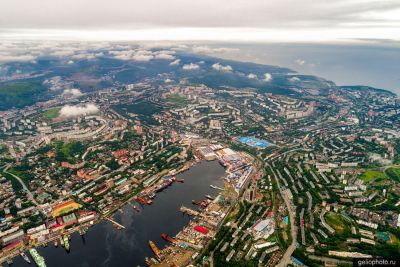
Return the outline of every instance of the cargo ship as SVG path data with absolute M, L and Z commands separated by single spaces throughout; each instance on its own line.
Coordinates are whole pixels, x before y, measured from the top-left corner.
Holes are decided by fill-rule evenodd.
M 63 236 L 64 247 L 66 251 L 69 251 L 70 250 L 70 246 L 68 236 L 66 235 Z
M 45 261 L 43 257 L 38 253 L 36 249 L 33 248 L 29 250 L 29 251 L 31 255 L 38 267 L 46 267 Z
M 28 256 L 23 252 L 20 253 L 20 254 L 23 259 L 28 263 L 31 264 L 31 262 Z
M 164 234 L 161 234 L 161 236 L 164 240 L 169 242 L 172 243 L 177 243 L 178 241 L 174 238 L 173 238 L 167 234 L 166 233 L 162 233 Z
M 161 257 L 161 254 L 159 249 L 155 244 L 153 241 L 149 240 L 149 245 L 152 250 L 158 259 L 162 258 Z

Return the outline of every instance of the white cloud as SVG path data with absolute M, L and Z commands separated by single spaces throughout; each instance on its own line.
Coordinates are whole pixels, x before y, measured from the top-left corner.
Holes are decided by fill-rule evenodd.
M 62 94 L 63 95 L 65 96 L 78 97 L 83 95 L 81 91 L 78 89 L 73 88 L 71 89 L 65 89 Z
M 201 67 L 197 64 L 191 63 L 189 64 L 187 64 L 183 65 L 182 69 L 185 70 L 196 70 L 200 68 Z
M 220 64 L 220 63 L 216 63 L 212 65 L 212 68 L 218 71 L 227 72 L 232 72 L 233 69 L 232 68 L 230 65 L 226 65 L 226 66 Z
M 301 59 L 297 59 L 296 58 L 295 63 L 301 66 L 305 64 L 306 62 L 306 61 Z
M 257 75 L 252 73 L 251 73 L 246 76 L 250 79 L 258 79 Z
M 69 60 L 67 63 L 67 64 L 71 64 L 69 65 L 74 64 L 74 61 L 73 60 Z
M 0 54 L 0 62 L 27 62 L 36 60 L 37 57 L 29 54 L 23 55 L 18 55 L 4 54 Z
M 174 81 L 168 78 L 163 81 L 166 83 L 171 83 Z
M 300 81 L 300 78 L 296 77 L 292 77 L 288 79 L 290 82 L 296 82 Z
M 99 112 L 99 108 L 96 105 L 92 104 L 87 104 L 83 106 L 73 106 L 67 105 L 62 108 L 61 109 L 59 113 L 60 115 L 58 116 L 67 118 L 71 117 L 75 117 L 84 115 L 95 114 Z
M 264 76 L 263 82 L 264 81 L 268 82 L 272 80 L 272 75 L 269 73 L 265 73 Z
M 175 60 L 169 64 L 172 66 L 175 66 L 180 64 L 180 59 L 177 59 Z
M 237 48 L 232 48 L 220 47 L 214 48 L 207 46 L 194 46 L 193 48 L 192 46 L 192 51 L 196 53 L 207 54 L 213 54 L 220 53 L 218 54 L 224 53 L 238 51 L 240 50 Z
M 149 50 L 135 49 L 127 49 L 129 50 L 115 51 L 111 51 L 108 53 L 114 56 L 112 57 L 122 60 L 129 60 L 146 62 L 150 61 L 154 59 L 165 60 L 174 60 L 175 58 L 174 53 L 176 52 L 167 50 L 156 51 L 154 52 Z

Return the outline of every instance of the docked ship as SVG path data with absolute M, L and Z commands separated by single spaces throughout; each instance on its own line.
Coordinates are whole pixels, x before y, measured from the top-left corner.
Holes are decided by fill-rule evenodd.
M 219 163 L 222 167 L 226 168 L 227 166 L 227 165 L 224 161 L 220 160 L 219 159 Z
M 184 179 L 177 179 L 176 181 L 180 183 L 184 183 Z
M 64 247 L 66 251 L 69 251 L 70 250 L 70 246 L 68 236 L 66 235 L 63 236 Z
M 31 255 L 38 267 L 46 267 L 45 261 L 43 257 L 38 253 L 36 249 L 33 248 L 29 250 L 29 251 Z
M 177 243 L 178 241 L 174 238 L 173 238 L 167 234 L 166 233 L 162 233 L 164 234 L 161 234 L 161 236 L 164 240 L 169 242 L 172 243 Z
M 149 240 L 149 245 L 152 250 L 158 259 L 162 258 L 161 257 L 161 253 L 159 249 L 155 244 L 153 241 Z
M 214 198 L 209 195 L 205 195 L 206 198 L 210 200 L 214 200 Z
M 56 238 L 54 241 L 54 247 L 58 247 L 58 240 Z
M 23 259 L 28 263 L 31 264 L 31 262 L 28 256 L 23 252 L 20 253 L 20 254 Z

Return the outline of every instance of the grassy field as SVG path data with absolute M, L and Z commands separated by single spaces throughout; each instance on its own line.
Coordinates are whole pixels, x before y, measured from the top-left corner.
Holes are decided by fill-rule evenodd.
M 326 223 L 330 225 L 336 232 L 340 234 L 343 233 L 346 227 L 346 226 L 343 219 L 338 215 L 336 214 L 327 214 L 325 217 Z
M 59 116 L 59 110 L 60 112 L 61 108 L 51 108 L 47 110 L 42 114 L 42 116 L 45 120 L 46 119 L 50 120 L 55 118 Z
M 187 104 L 187 100 L 186 97 L 182 96 L 178 94 L 170 94 L 166 99 L 167 102 L 173 105 L 181 107 L 185 106 Z
M 387 179 L 388 177 L 383 172 L 375 170 L 369 169 L 370 170 L 366 170 L 362 175 L 361 173 L 360 180 L 361 178 L 364 182 L 368 183 L 375 180 L 378 183 L 383 181 Z

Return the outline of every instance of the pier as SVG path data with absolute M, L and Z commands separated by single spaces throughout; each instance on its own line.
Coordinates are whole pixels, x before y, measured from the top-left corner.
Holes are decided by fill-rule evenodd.
M 104 219 L 109 221 L 114 225 L 120 229 L 125 229 L 125 226 L 122 225 L 112 219 L 108 217 L 105 217 Z
M 187 213 L 189 215 L 194 216 L 198 216 L 200 213 L 196 211 L 191 209 L 184 206 L 181 206 L 180 211 L 183 212 Z

